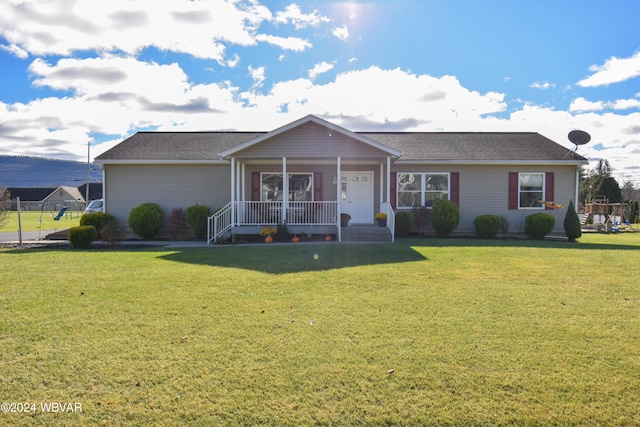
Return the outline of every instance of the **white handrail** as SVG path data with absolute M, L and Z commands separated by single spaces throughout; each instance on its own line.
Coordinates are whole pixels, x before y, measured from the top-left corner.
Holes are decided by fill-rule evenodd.
M 214 242 L 220 237 L 236 226 L 245 225 L 276 225 L 282 223 L 282 215 L 283 211 L 282 202 L 265 201 L 236 201 L 228 204 L 219 210 L 215 214 L 208 218 L 208 243 Z M 285 212 L 287 225 L 338 225 L 337 201 L 290 201 Z M 232 219 L 232 212 L 236 214 Z

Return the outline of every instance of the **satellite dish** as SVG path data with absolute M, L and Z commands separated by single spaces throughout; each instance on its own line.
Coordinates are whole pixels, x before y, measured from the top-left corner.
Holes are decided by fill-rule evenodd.
M 569 131 L 568 138 L 573 144 L 577 146 L 586 144 L 590 141 L 591 137 L 588 133 L 580 130 L 574 130 L 570 132 Z

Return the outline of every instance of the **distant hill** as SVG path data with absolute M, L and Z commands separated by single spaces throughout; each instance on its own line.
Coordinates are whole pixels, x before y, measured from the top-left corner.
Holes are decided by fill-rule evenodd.
M 0 155 L 0 187 L 49 187 L 68 186 L 79 187 L 87 182 L 87 163 L 25 156 L 6 156 Z M 91 164 L 90 182 L 94 183 L 102 180 L 102 173 L 98 166 Z

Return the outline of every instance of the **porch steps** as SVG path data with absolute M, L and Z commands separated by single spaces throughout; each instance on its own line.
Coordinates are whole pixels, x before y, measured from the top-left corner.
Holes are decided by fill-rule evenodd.
M 342 239 L 343 242 L 392 242 L 392 237 L 389 228 L 371 225 L 350 225 L 341 229 Z

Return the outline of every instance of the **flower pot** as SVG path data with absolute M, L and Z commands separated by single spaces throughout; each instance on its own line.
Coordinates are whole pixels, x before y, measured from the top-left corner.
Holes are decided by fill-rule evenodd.
M 273 237 L 271 236 L 267 236 L 264 241 L 266 242 L 264 243 L 273 243 Z
M 378 220 L 378 223 L 380 227 L 386 227 L 387 225 L 387 220 L 385 219 L 382 219 Z

